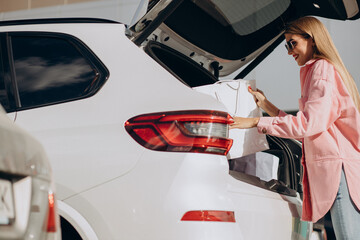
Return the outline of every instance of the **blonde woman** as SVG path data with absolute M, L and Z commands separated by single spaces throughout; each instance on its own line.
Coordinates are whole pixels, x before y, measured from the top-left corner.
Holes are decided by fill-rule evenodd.
M 258 127 L 258 132 L 285 138 L 294 138 L 300 140 L 303 145 L 303 156 L 302 163 L 304 167 L 303 185 L 304 195 L 302 220 L 316 222 L 330 210 L 332 218 L 336 239 L 360 239 L 360 147 L 360 97 L 354 81 L 346 69 L 324 25 L 317 19 L 313 17 L 304 17 L 293 22 L 286 26 L 285 32 L 286 46 L 288 52 L 300 66 L 301 98 L 299 102 L 299 111 L 296 116 L 288 115 L 269 102 L 261 91 L 248 89 L 253 95 L 259 107 L 268 113 L 271 117 L 251 118 L 245 118 L 235 117 L 232 128 L 247 128 Z

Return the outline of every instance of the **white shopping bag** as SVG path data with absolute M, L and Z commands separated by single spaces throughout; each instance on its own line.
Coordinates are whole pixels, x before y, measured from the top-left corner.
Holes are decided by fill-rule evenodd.
M 263 152 L 256 152 L 258 153 L 251 154 L 243 157 L 232 159 L 231 170 L 240 172 L 259 177 L 260 179 L 265 181 L 269 181 L 273 179 L 277 180 L 277 175 L 279 164 L 279 158 L 271 154 Z
M 251 86 L 252 89 L 256 89 L 256 80 L 223 80 L 210 85 L 206 85 L 194 88 L 196 91 L 207 94 L 212 96 L 225 105 L 229 114 L 233 116 L 246 117 L 262 117 L 262 112 L 256 104 L 252 95 L 248 91 L 248 86 Z M 229 152 L 229 157 L 230 159 L 248 155 L 254 153 L 265 150 L 269 148 L 268 143 L 264 134 L 259 134 L 256 127 L 249 129 L 230 129 L 229 137 L 234 140 L 233 145 Z

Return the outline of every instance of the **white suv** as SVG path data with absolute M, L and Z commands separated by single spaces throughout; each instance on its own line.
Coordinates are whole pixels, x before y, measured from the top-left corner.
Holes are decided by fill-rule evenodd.
M 359 14 L 350 12 L 347 1 L 324 1 L 320 9 L 307 2 L 284 0 L 180 1 L 150 1 L 147 14 L 133 27 L 106 20 L 92 19 L 52 19 L 4 22 L 0 23 L 1 63 L 1 102 L 17 123 L 32 132 L 44 145 L 50 157 L 57 185 L 58 208 L 62 224 L 63 239 L 175 239 L 217 239 L 277 239 L 309 239 L 313 224 L 300 221 L 301 207 L 301 170 L 300 166 L 301 148 L 296 141 L 268 137 L 269 148 L 266 153 L 277 157 L 279 161 L 276 179 L 265 181 L 246 172 L 236 171 L 234 159 L 226 158 L 232 142 L 227 136 L 229 124 L 232 120 L 224 105 L 209 95 L 202 94 L 191 88 L 214 83 L 244 66 L 244 70 L 235 78 L 243 78 L 283 40 L 282 31 L 284 22 L 306 14 L 315 14 L 339 19 L 358 18 Z

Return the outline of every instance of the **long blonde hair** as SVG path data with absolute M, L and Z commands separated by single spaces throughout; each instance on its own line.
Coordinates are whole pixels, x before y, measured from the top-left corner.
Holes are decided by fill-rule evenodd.
M 360 113 L 360 97 L 355 81 L 347 70 L 328 32 L 326 28 L 319 20 L 314 17 L 303 17 L 288 24 L 285 28 L 285 33 L 301 35 L 305 38 L 311 37 L 315 44 L 314 49 L 314 53 L 313 58 L 318 59 L 324 59 L 333 64 L 335 68 L 340 75 L 355 105 Z

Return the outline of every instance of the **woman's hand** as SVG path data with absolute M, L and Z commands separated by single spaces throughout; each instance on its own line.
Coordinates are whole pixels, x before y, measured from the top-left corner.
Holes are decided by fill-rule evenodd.
M 253 90 L 249 85 L 248 90 L 251 94 L 252 94 L 257 105 L 259 107 L 263 109 L 266 99 L 267 100 L 264 94 L 261 90 L 257 89 L 258 90 Z
M 256 127 L 259 121 L 259 118 L 248 118 L 238 117 L 234 117 L 234 123 L 230 125 L 230 129 L 238 128 L 241 129 L 246 129 Z
M 252 94 L 257 105 L 258 106 L 264 110 L 269 116 L 273 117 L 278 116 L 280 110 L 274 105 L 269 101 L 267 99 L 262 91 L 258 89 L 256 90 L 252 90 L 252 89 L 249 85 L 248 90 L 248 91 Z

